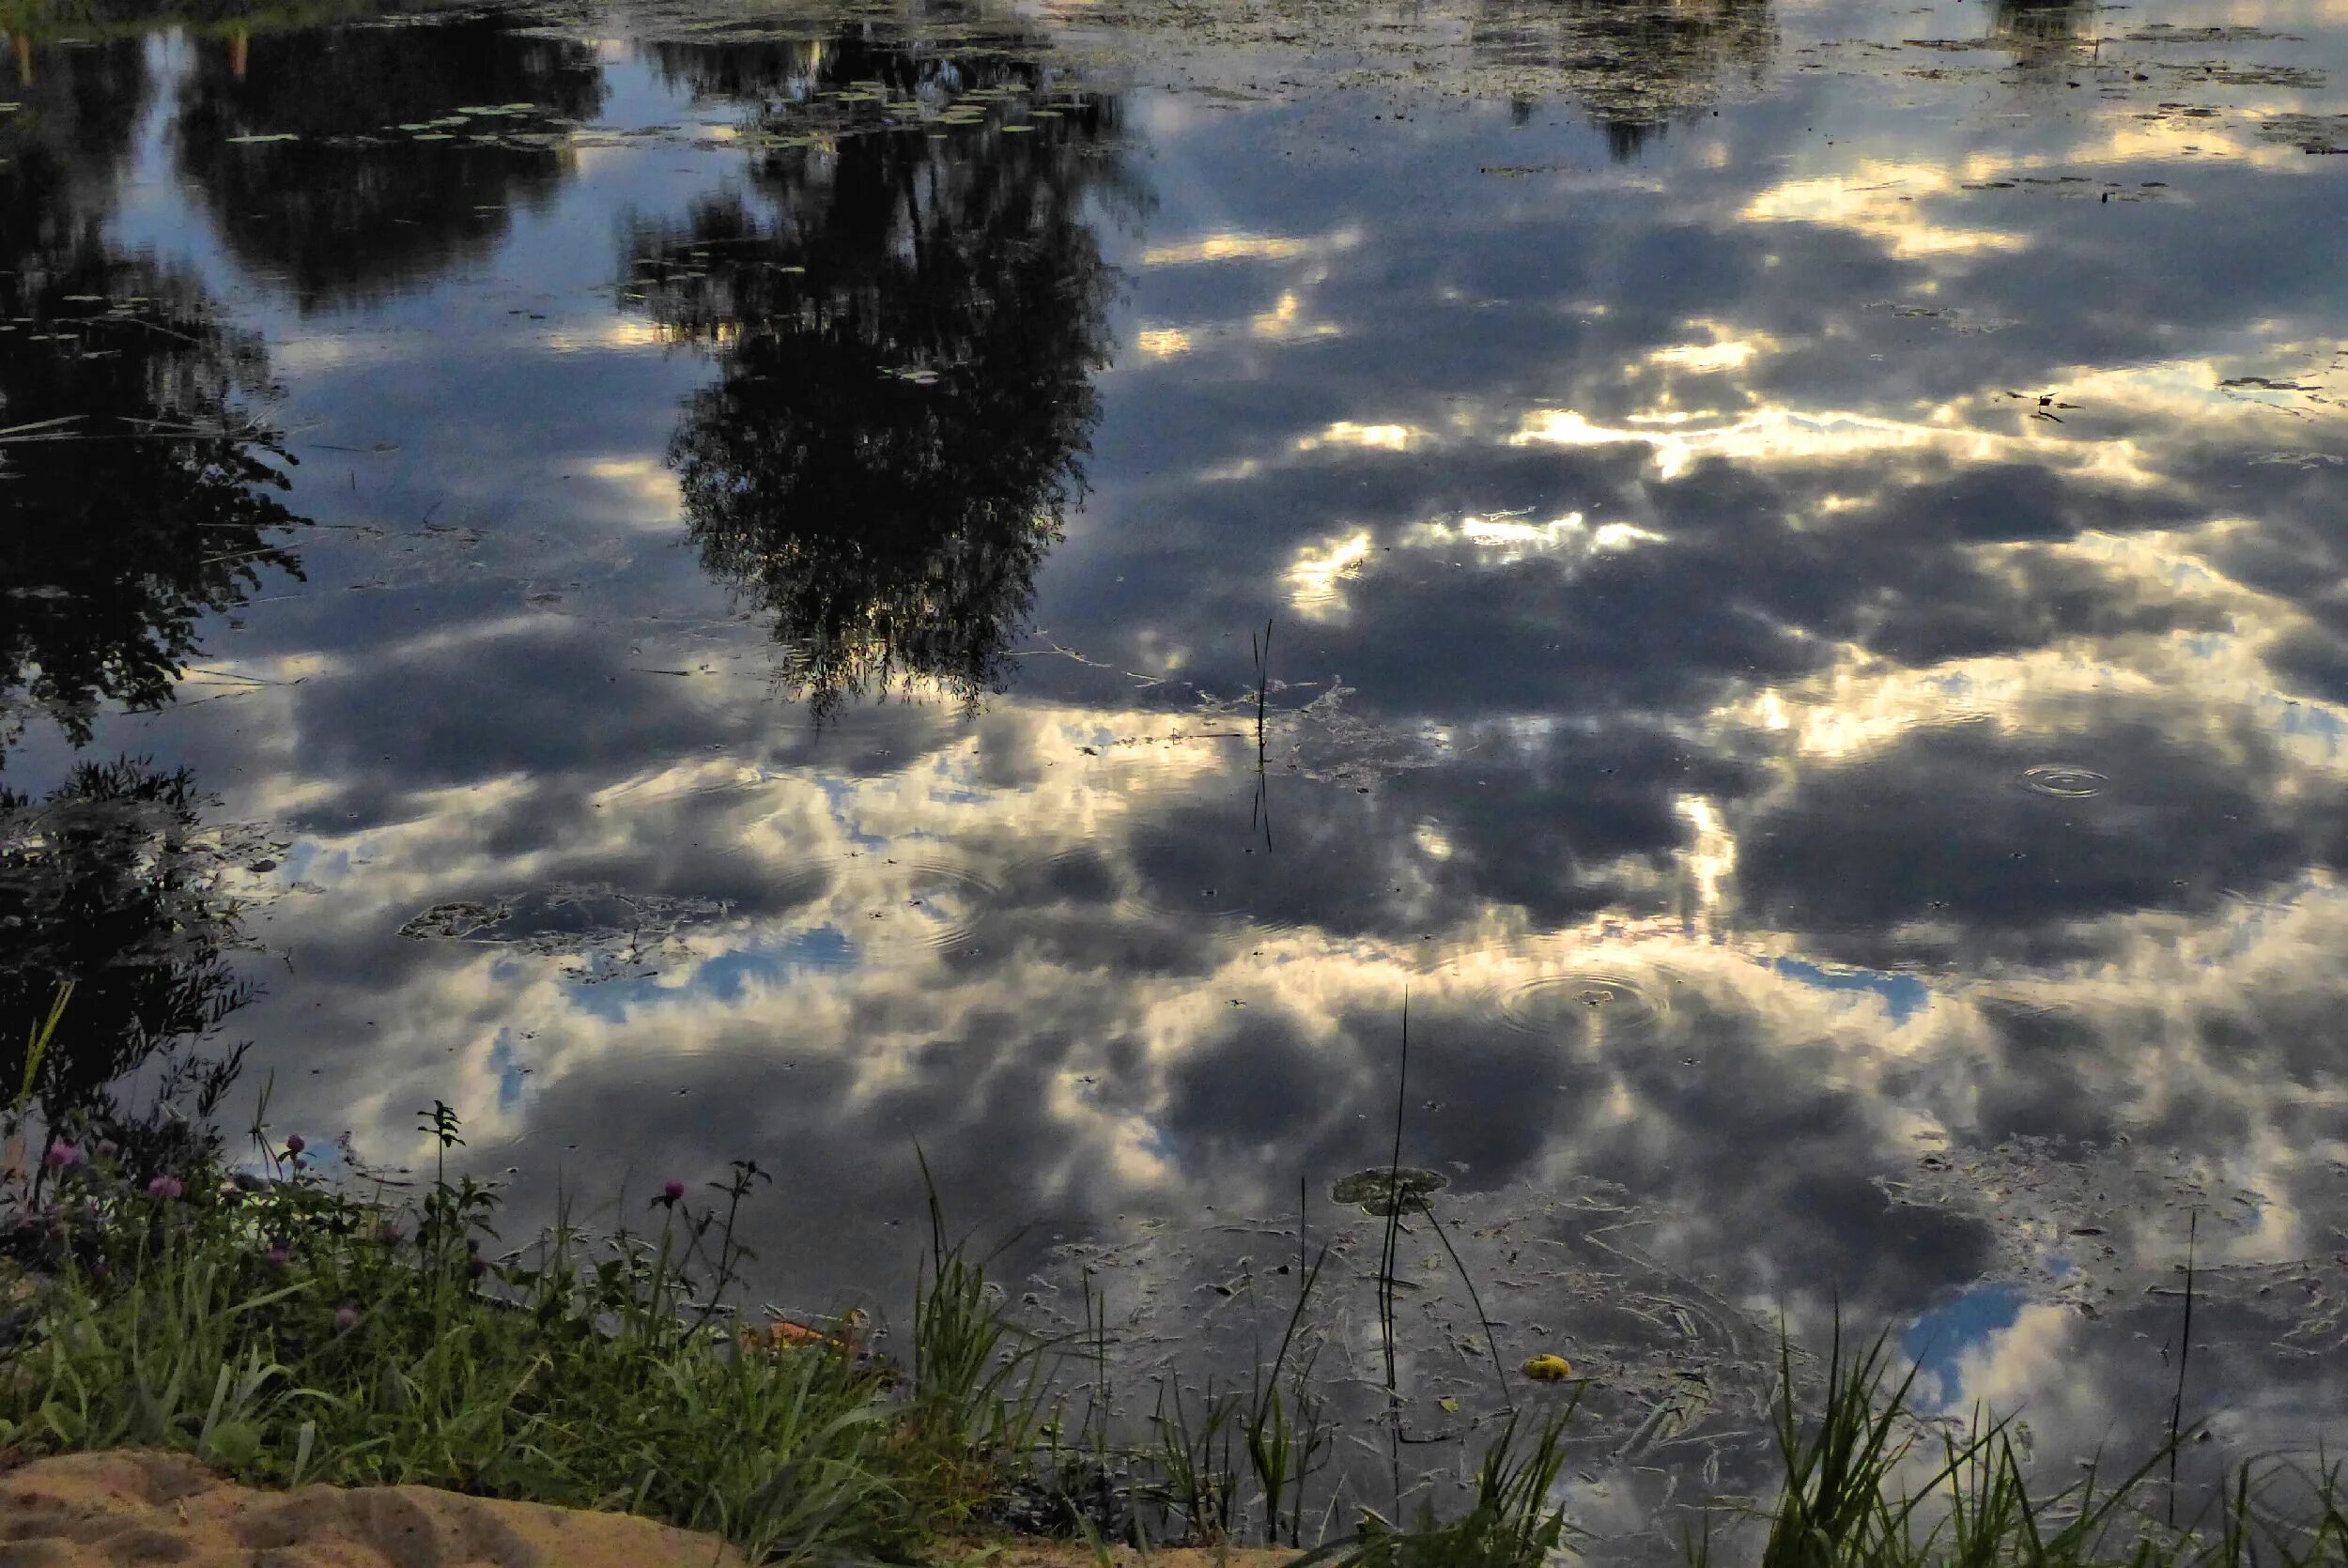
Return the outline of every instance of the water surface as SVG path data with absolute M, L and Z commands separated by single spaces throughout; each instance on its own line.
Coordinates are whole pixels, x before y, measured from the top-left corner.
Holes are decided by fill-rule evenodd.
M 2335 4 L 1440 3 L 1408 7 L 637 8 L 103 21 L 14 8 L 0 81 L 0 603 L 8 1034 L 70 975 L 91 1082 L 192 1034 L 252 1041 L 277 1127 L 397 1166 L 436 1097 L 465 1115 L 470 1159 L 542 1213 L 561 1182 L 610 1216 L 748 1156 L 776 1176 L 753 1223 L 765 1290 L 798 1310 L 903 1303 L 925 1234 L 917 1148 L 1036 1318 L 1075 1320 L 1088 1270 L 1146 1376 L 1234 1364 L 1287 1307 L 1300 1239 L 1346 1238 L 1322 1318 L 1332 1386 L 1381 1376 L 1369 1287 L 1377 1222 L 1329 1191 L 1390 1153 L 1408 1000 L 1403 1157 L 1429 1169 L 1506 1363 L 1557 1349 L 1590 1377 L 1575 1506 L 1601 1532 L 1645 1529 L 1657 1500 L 1752 1483 L 1781 1322 L 1815 1350 L 1838 1310 L 1923 1359 L 1930 1402 L 2019 1408 L 2051 1477 L 2098 1448 L 2133 1459 L 2167 1427 L 2188 1225 L 2198 1230 L 2193 1469 L 2338 1445 L 2348 1191 L 2348 596 L 2341 592 L 2348 390 L 2348 13 Z M 1413 1229 L 1403 1425 L 1437 1465 L 1474 1444 L 1495 1398 L 1476 1317 L 1431 1232 Z

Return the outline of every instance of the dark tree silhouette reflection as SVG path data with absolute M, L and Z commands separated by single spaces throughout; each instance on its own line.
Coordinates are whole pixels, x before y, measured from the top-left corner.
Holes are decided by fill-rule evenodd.
M 824 715 L 852 697 L 929 681 L 967 703 L 1002 685 L 1008 649 L 1025 632 L 1036 572 L 1084 484 L 1081 464 L 1097 410 L 1089 376 L 1108 360 L 1104 309 L 1110 280 L 1090 227 L 1092 199 L 1139 200 L 1108 146 L 1117 106 L 1104 98 L 1064 98 L 1043 115 L 1042 69 L 989 54 L 935 54 L 847 39 L 798 46 L 661 49 L 657 59 L 673 80 L 756 104 L 756 135 L 816 140 L 766 151 L 755 167 L 755 196 L 708 203 L 680 229 L 643 228 L 633 237 L 631 286 L 664 330 L 717 354 L 720 377 L 690 400 L 669 453 L 702 561 L 771 621 L 791 680 Z M 859 81 L 886 105 L 857 123 L 828 123 L 832 92 Z M 978 122 L 945 128 L 930 122 L 955 101 Z
M 1989 40 L 2013 52 L 2024 78 L 2037 84 L 2040 78 L 2051 79 L 2091 52 L 2094 0 L 1996 0 L 1991 15 Z
M 202 802 L 187 772 L 161 773 L 137 761 L 79 766 L 62 786 L 38 800 L 0 787 L 0 1080 L 12 1097 L 25 1077 L 28 1043 L 68 983 L 71 994 L 35 1080 L 36 1096 L 49 1118 L 106 1109 L 110 1085 L 162 1050 L 207 1036 L 254 993 L 222 956 L 238 935 L 233 904 L 220 890 L 221 853 L 204 836 L 198 817 Z
M 381 297 L 496 242 L 506 231 L 510 206 L 542 201 L 559 185 L 567 165 L 564 123 L 595 115 L 605 91 L 600 68 L 586 44 L 522 34 L 513 18 L 471 16 L 400 28 L 359 25 L 201 40 L 181 98 L 177 131 L 178 166 L 198 184 L 231 252 L 255 269 L 281 274 L 304 309 Z M 256 136 L 296 138 L 256 143 L 231 140 Z
M 239 604 L 269 569 L 299 570 L 276 539 L 297 520 L 272 492 L 286 488 L 285 454 L 232 404 L 267 382 L 258 339 L 224 325 L 192 275 L 114 247 L 101 225 L 147 90 L 137 40 L 49 53 L 16 114 L 0 118 L 0 693 L 48 710 L 78 744 L 101 699 L 146 707 L 168 701 L 183 663 L 195 652 L 198 617 Z
M 1604 132 L 1615 159 L 1629 160 L 1675 119 L 1714 101 L 1722 79 L 1735 72 L 1756 84 L 1775 54 L 1778 38 L 1771 0 L 1489 0 L 1474 24 L 1476 50 L 1492 67 L 1522 73 L 1524 85 L 1513 100 L 1521 119 L 1549 92 L 1562 92 L 1575 100 Z

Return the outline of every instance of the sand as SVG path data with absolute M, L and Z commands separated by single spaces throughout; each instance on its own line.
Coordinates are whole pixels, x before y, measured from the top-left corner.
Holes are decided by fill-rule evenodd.
M 471 1498 L 426 1487 L 308 1487 L 290 1493 L 265 1492 L 225 1482 L 185 1456 L 147 1452 L 113 1452 L 42 1459 L 0 1476 L 0 1568 L 87 1568 L 171 1563 L 201 1568 L 742 1568 L 742 1557 L 717 1539 L 630 1516 Z
M 422 1486 L 344 1488 L 316 1485 L 288 1493 L 260 1491 L 225 1481 L 183 1454 L 120 1451 L 42 1459 L 0 1475 L 0 1568 L 114 1568 L 117 1565 L 179 1564 L 203 1568 L 747 1568 L 741 1556 L 716 1538 L 626 1515 L 474 1498 Z M 982 1560 L 991 1568 L 1092 1568 L 1096 1559 L 1079 1544 L 1019 1542 L 941 1551 L 938 1562 Z M 1263 1568 L 1292 1560 L 1294 1553 L 1187 1549 L 1150 1554 L 1150 1568 Z M 1135 1563 L 1136 1554 L 1120 1551 L 1120 1563 Z

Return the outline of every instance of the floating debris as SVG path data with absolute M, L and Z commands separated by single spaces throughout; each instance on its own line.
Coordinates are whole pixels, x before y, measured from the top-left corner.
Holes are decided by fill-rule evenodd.
M 1450 1186 L 1450 1178 L 1441 1172 L 1421 1168 L 1374 1168 L 1341 1178 L 1331 1188 L 1331 1198 L 1336 1204 L 1359 1207 L 1365 1213 L 1383 1218 L 1392 1212 L 1398 1198 L 1405 1211 L 1426 1211 L 1429 1196 Z
M 2337 154 L 2348 150 L 2348 114 L 2324 115 L 2294 114 L 2275 116 L 2259 121 L 2255 129 L 2261 139 L 2268 142 L 2294 146 L 2309 154 Z

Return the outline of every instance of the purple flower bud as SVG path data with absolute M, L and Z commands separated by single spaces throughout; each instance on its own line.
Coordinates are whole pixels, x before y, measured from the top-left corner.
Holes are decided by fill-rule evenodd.
M 467 1271 L 470 1277 L 478 1279 L 487 1272 L 487 1261 L 476 1255 L 469 1259 Z
M 290 1254 L 286 1248 L 282 1245 L 276 1245 L 270 1248 L 265 1255 L 266 1261 L 273 1267 L 284 1268 L 290 1263 Z
M 390 1221 L 383 1221 L 378 1228 L 378 1238 L 385 1246 L 397 1246 L 403 1239 L 403 1233 L 397 1224 Z
M 666 1183 L 663 1190 L 664 1200 L 672 1206 L 685 1196 L 687 1190 L 686 1184 L 680 1180 L 672 1178 Z
M 115 1158 L 119 1152 L 119 1146 L 114 1140 L 102 1138 L 96 1144 L 96 1152 L 99 1158 L 108 1160 Z
M 338 1331 L 347 1332 L 355 1327 L 358 1321 L 359 1315 L 355 1307 L 346 1304 L 338 1309 L 334 1317 L 335 1328 Z
M 44 1157 L 44 1164 L 54 1170 L 70 1170 L 84 1163 L 85 1158 L 82 1149 L 76 1145 L 60 1138 L 53 1141 Z
M 289 1157 L 299 1157 L 306 1148 L 306 1142 L 299 1133 L 288 1136 L 285 1146 Z
M 178 1200 L 185 1195 L 185 1185 L 177 1177 L 167 1175 L 159 1175 L 150 1180 L 147 1188 L 147 1195 L 153 1198 L 167 1200 Z

